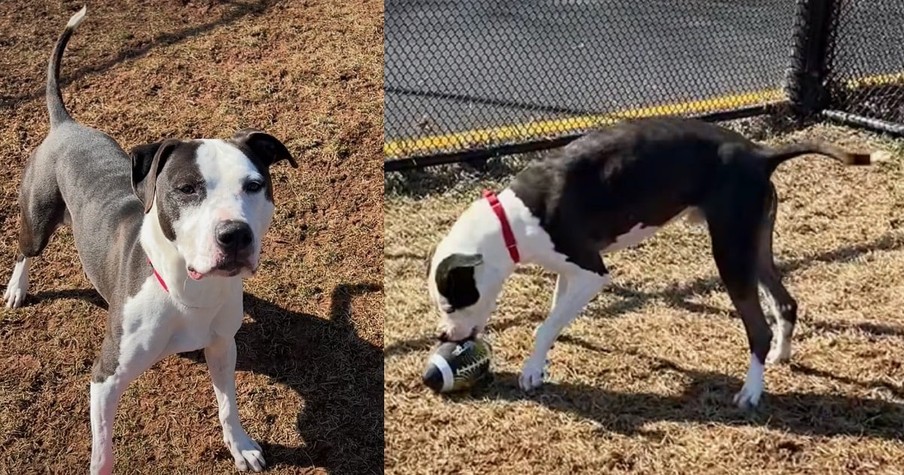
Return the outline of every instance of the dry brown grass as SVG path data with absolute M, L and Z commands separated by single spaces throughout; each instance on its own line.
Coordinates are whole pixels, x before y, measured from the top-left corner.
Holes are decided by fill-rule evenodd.
M 262 443 L 273 473 L 379 473 L 383 463 L 382 393 L 382 204 L 382 2 L 378 0 L 230 1 L 131 0 L 120 2 L 90 2 L 88 17 L 71 41 L 64 64 L 65 98 L 78 121 L 107 131 L 125 147 L 169 137 L 226 137 L 239 127 L 255 126 L 283 139 L 300 164 L 298 171 L 281 164 L 274 169 L 277 211 L 265 245 L 261 272 L 246 284 L 246 323 L 238 334 L 238 406 L 247 431 Z M 105 312 L 78 264 L 69 231 L 63 229 L 35 265 L 29 307 L 0 313 L 0 473 L 85 473 L 89 457 L 88 384 L 91 363 L 100 345 Z M 223 446 L 212 387 L 200 352 L 168 358 L 131 385 L 120 406 L 114 434 L 117 473 L 230 473 L 234 464 Z M 47 58 L 62 27 L 82 2 L 9 0 L 0 5 L 0 155 L 6 164 L 0 172 L 0 254 L 11 268 L 18 220 L 15 199 L 25 157 L 42 140 L 48 127 L 42 92 Z
M 551 353 L 551 382 L 532 396 L 517 389 L 517 374 L 529 351 L 533 331 L 547 310 L 553 286 L 552 276 L 533 267 L 523 268 L 508 281 L 489 329 L 495 352 L 496 382 L 472 395 L 439 397 L 420 385 L 419 376 L 432 343 L 435 319 L 426 295 L 422 257 L 483 187 L 501 188 L 511 175 L 498 163 L 482 176 L 448 172 L 388 177 L 385 213 L 386 240 L 385 393 L 386 466 L 389 473 L 904 473 L 904 364 L 904 183 L 901 164 L 902 146 L 844 128 L 817 126 L 775 140 L 820 136 L 857 149 L 881 145 L 896 149 L 898 162 L 871 168 L 846 169 L 826 159 L 808 156 L 783 165 L 774 176 L 781 197 L 775 250 L 787 283 L 802 307 L 791 365 L 767 368 L 767 392 L 758 411 L 748 415 L 731 406 L 731 397 L 740 388 L 748 360 L 747 340 L 716 275 L 705 229 L 680 222 L 640 246 L 606 258 L 615 280 L 565 333 Z

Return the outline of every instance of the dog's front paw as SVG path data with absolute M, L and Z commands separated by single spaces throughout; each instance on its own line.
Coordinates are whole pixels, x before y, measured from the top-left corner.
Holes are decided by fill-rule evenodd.
M 545 368 L 545 361 L 537 364 L 534 360 L 530 359 L 525 363 L 519 378 L 519 384 L 522 390 L 528 391 L 540 387 L 543 383 L 546 375 Z
M 241 471 L 246 471 L 261 472 L 266 466 L 260 445 L 255 441 L 246 435 L 242 437 L 238 437 L 232 440 L 225 440 L 226 444 L 232 455 L 234 457 L 236 468 Z
M 4 298 L 7 308 L 17 308 L 23 305 L 27 293 L 27 289 L 22 287 L 16 286 L 11 284 L 6 290 L 4 294 Z
M 746 382 L 742 388 L 734 397 L 734 403 L 740 408 L 744 410 L 752 409 L 757 406 L 763 391 L 763 386 L 754 382 Z
M 28 274 L 27 269 L 23 269 L 21 264 L 17 264 L 5 290 L 4 297 L 7 308 L 17 308 L 23 305 L 25 301 L 28 288 Z

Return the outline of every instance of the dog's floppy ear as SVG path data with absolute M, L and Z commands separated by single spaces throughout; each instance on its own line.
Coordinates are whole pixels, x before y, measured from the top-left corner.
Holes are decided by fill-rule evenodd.
M 177 139 L 169 139 L 162 141 L 133 147 L 129 153 L 131 161 L 131 176 L 133 190 L 143 205 L 145 213 L 149 212 L 153 205 L 156 192 L 156 182 L 159 174 L 173 150 L 181 142 Z
M 299 167 L 291 154 L 282 142 L 271 135 L 256 129 L 245 128 L 237 131 L 233 137 L 233 141 L 239 145 L 243 145 L 249 149 L 268 167 L 282 160 L 288 160 L 290 165 L 294 168 Z
M 445 297 L 449 304 L 448 312 L 467 307 L 479 301 L 479 293 L 474 276 L 474 268 L 483 263 L 481 254 L 451 254 L 445 258 L 437 265 L 435 277 L 437 289 L 441 295 Z

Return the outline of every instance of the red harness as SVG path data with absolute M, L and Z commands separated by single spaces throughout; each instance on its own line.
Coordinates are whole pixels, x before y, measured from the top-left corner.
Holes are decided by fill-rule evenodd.
M 501 225 L 503 238 L 507 249 L 513 262 L 517 264 L 520 260 L 520 256 L 518 250 L 514 234 L 507 218 L 503 207 L 499 201 L 497 196 L 493 191 L 485 190 L 483 195 L 489 203 L 493 211 L 499 219 Z
M 149 258 L 147 258 L 147 263 L 151 266 L 153 274 L 156 279 L 164 290 L 168 293 L 168 288 L 165 282 L 162 277 L 157 271 L 154 267 Z

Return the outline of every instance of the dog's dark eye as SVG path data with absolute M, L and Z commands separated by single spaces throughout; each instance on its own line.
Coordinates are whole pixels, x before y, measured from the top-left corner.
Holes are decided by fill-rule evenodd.
M 193 194 L 197 191 L 196 190 L 195 186 L 190 184 L 186 184 L 179 187 L 178 190 L 180 193 L 188 195 Z
M 249 193 L 255 193 L 260 191 L 263 187 L 263 183 L 258 181 L 250 181 L 245 184 L 245 191 Z

